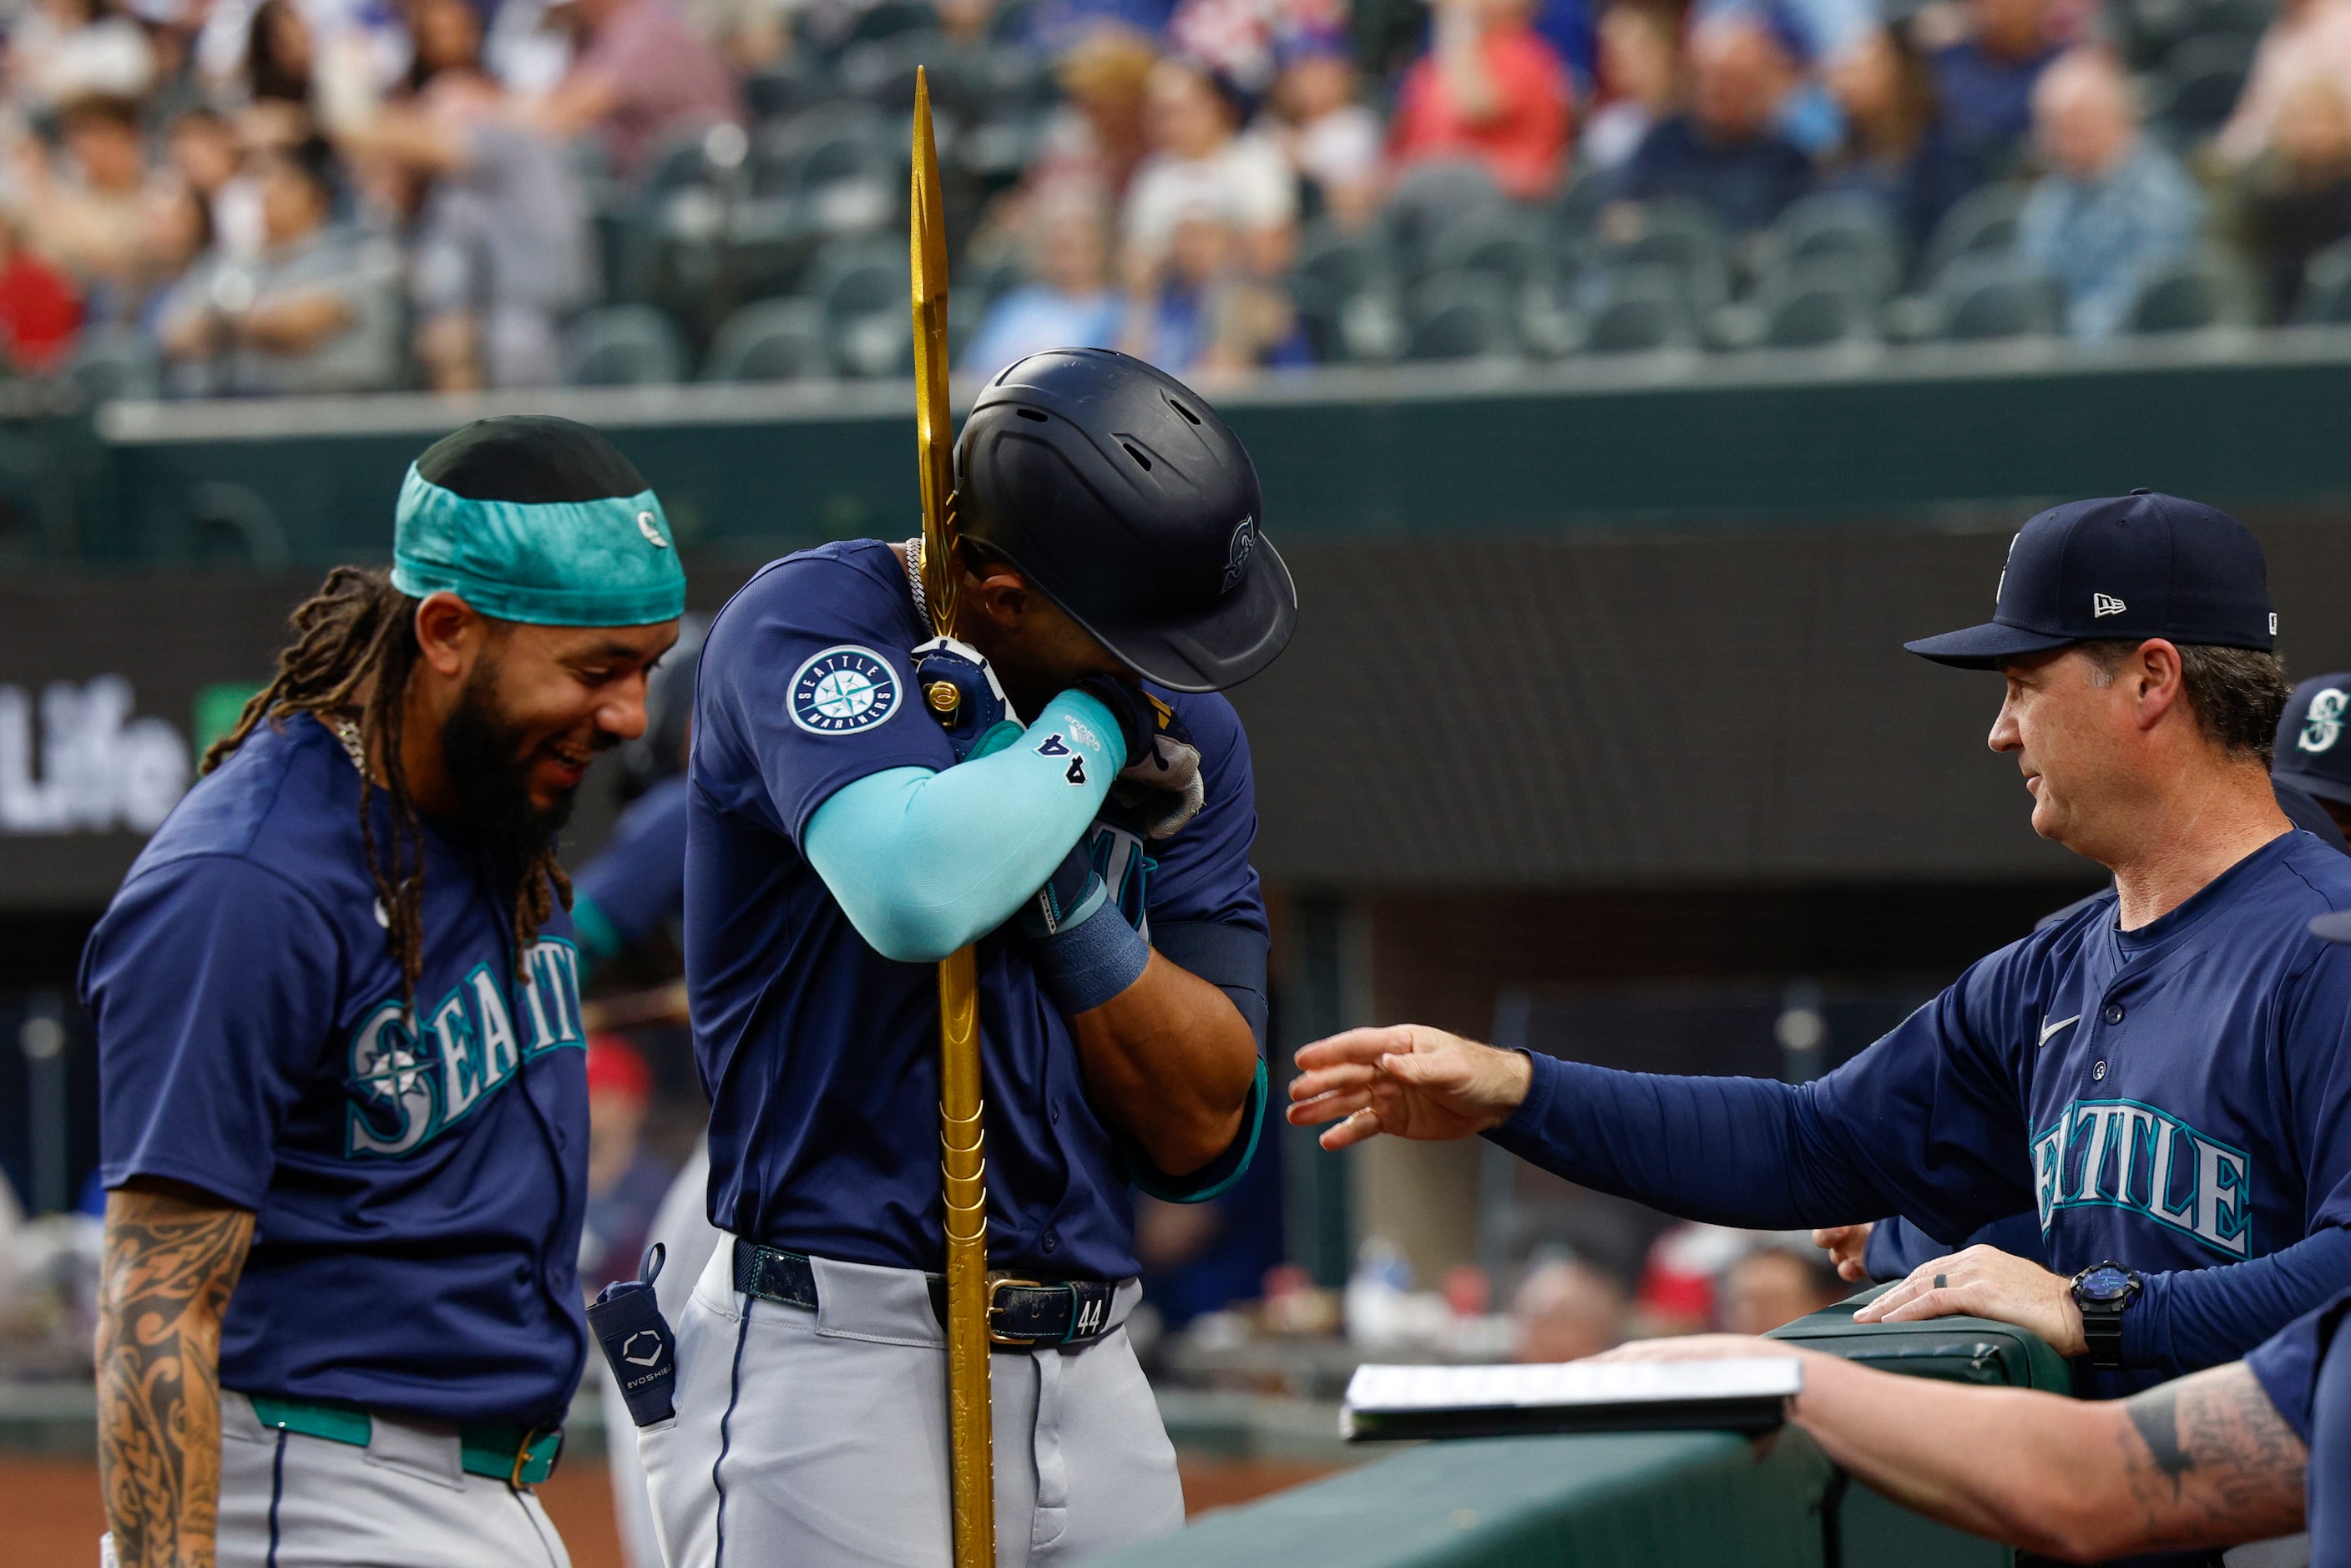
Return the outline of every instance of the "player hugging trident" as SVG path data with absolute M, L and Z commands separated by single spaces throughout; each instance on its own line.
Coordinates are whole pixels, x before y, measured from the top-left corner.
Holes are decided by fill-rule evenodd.
M 924 531 L 916 539 L 838 541 L 770 563 L 715 619 L 702 656 L 689 772 L 686 976 L 700 1070 L 712 1094 L 710 1217 L 723 1239 L 674 1326 L 674 1380 L 652 1379 L 633 1413 L 664 1552 L 673 1568 L 737 1563 L 976 1568 L 1077 1560 L 1174 1528 L 1183 1516 L 1174 1457 L 1123 1326 L 1138 1301 L 1130 1188 L 1184 1202 L 1216 1197 L 1247 1168 L 1264 1117 L 1267 920 L 1249 852 L 1257 825 L 1246 734 L 1220 691 L 1264 669 L 1288 643 L 1297 609 L 1288 569 L 1262 537 L 1259 487 L 1246 452 L 1204 401 L 1150 366 L 1103 350 L 1057 350 L 1022 360 L 987 383 L 951 450 L 946 386 L 945 247 L 925 83 L 917 78 L 911 247 Z

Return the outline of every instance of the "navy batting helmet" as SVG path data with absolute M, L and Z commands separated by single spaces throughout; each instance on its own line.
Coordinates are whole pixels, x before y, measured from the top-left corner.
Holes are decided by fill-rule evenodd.
M 1136 674 L 1176 691 L 1220 690 L 1254 675 L 1280 654 L 1294 629 L 1297 598 L 1288 569 L 1261 534 L 1262 505 L 1256 472 L 1246 451 L 1214 410 L 1180 382 L 1140 361 L 1104 349 L 1072 349 L 1035 354 L 1008 367 L 982 391 L 957 441 L 958 516 L 963 538 L 1005 559 Z

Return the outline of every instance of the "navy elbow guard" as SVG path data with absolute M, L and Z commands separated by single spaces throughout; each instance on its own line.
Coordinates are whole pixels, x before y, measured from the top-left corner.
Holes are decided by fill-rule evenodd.
M 1051 877 L 1024 906 L 1018 918 L 1040 983 L 1064 1016 L 1073 1016 L 1108 1002 L 1135 982 L 1147 966 L 1151 950 L 1146 941 L 1123 916 L 1082 841 L 1073 847 Z

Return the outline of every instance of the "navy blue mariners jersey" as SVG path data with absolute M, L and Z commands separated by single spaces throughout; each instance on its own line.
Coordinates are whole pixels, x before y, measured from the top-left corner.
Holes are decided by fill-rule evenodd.
M 171 1178 L 256 1213 L 255 1240 L 223 1322 L 222 1385 L 249 1394 L 348 1401 L 439 1420 L 542 1421 L 563 1412 L 585 1364 L 585 1326 L 576 1273 L 589 1140 L 583 1042 L 569 924 L 559 913 L 515 966 L 509 898 L 495 888 L 485 857 L 445 825 L 426 818 L 423 974 L 410 1014 L 363 856 L 355 769 L 335 737 L 314 718 L 262 727 L 183 800 L 142 852 L 89 943 L 82 980 L 99 1049 L 102 1179 L 111 1188 L 139 1177 Z M 376 789 L 376 843 L 390 841 L 391 812 Z
M 681 774 L 656 782 L 622 812 L 603 849 L 574 877 L 574 915 L 582 946 L 604 958 L 643 939 L 681 913 L 688 798 L 687 781 Z
M 936 1269 L 941 1256 L 935 967 L 886 960 L 857 934 L 799 848 L 810 817 L 842 785 L 893 767 L 946 769 L 955 760 L 944 732 L 914 700 L 909 649 L 930 636 L 891 548 L 872 540 L 824 546 L 768 565 L 735 596 L 715 622 L 701 662 L 692 758 L 686 894 L 687 969 L 698 1061 L 711 1102 L 711 1220 L 722 1229 L 778 1247 L 877 1266 Z M 1012 936 L 1000 930 L 976 944 L 986 1095 L 991 1264 L 1061 1277 L 1120 1278 L 1134 1273 L 1128 1161 L 1085 1093 L 1075 1044 Z M 1207 807 L 1162 847 L 1145 904 L 1155 936 L 1178 924 L 1266 932 L 1261 890 L 1248 858 L 1257 824 L 1245 736 L 1223 698 L 1164 694 L 1192 730 L 1204 757 Z
M 2111 894 L 1973 966 L 1955 985 L 1816 1087 L 1820 1119 L 1851 1141 L 1850 1155 L 1902 1197 L 1901 1210 L 1940 1234 L 1962 1236 L 2018 1208 L 2038 1216 L 2049 1268 L 2064 1274 L 2110 1258 L 2143 1273 L 2204 1270 L 2262 1258 L 2351 1220 L 2351 953 L 2307 934 L 2312 916 L 2351 906 L 2351 861 L 2303 832 L 2288 832 L 2252 853 L 2165 916 L 2134 932 L 2119 931 Z M 2306 1301 L 2280 1280 L 2231 1302 L 2173 1299 L 2125 1312 L 2125 1362 L 2164 1370 L 2231 1359 L 2349 1280 L 2336 1278 Z
M 2347 1291 L 2300 1318 L 2246 1356 L 2246 1364 L 2284 1421 L 2307 1447 L 2305 1492 L 2311 1568 L 2345 1568 L 2351 1563 L 2351 1345 L 2339 1332 L 2351 1305 L 2351 1291 Z
M 2323 1364 L 2331 1351 L 2345 1315 L 2351 1311 L 2351 1290 L 2346 1290 L 2324 1305 L 2298 1318 L 2246 1355 L 2245 1361 L 2286 1423 L 2307 1445 L 2313 1439 L 2314 1408 Z M 2345 1495 L 2344 1503 L 2351 1508 L 2351 1494 Z

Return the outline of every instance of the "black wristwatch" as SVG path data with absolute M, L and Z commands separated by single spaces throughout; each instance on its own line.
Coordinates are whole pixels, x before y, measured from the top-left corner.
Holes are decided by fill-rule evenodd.
M 2111 1371 L 2122 1370 L 2123 1312 L 2143 1290 L 2142 1276 L 2110 1260 L 2089 1265 L 2071 1279 L 2071 1291 L 2080 1312 L 2088 1357 L 2094 1369 Z

